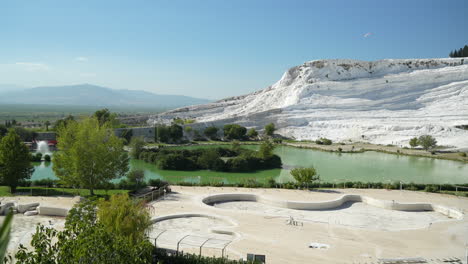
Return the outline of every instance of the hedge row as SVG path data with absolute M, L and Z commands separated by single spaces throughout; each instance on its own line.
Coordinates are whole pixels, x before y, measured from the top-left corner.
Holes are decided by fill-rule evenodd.
M 254 179 L 249 179 L 240 183 L 208 182 L 197 183 L 189 182 L 179 182 L 176 184 L 183 186 L 202 186 L 225 187 L 235 187 L 258 188 L 270 188 L 293 189 L 300 189 L 304 187 L 295 182 L 277 183 L 274 179 L 270 179 L 265 183 L 261 183 Z M 309 189 L 320 188 L 344 188 L 367 189 L 383 189 L 396 190 L 400 189 L 400 182 L 391 183 L 371 182 L 344 182 L 336 183 L 322 182 L 320 183 L 313 183 L 309 185 Z M 452 192 L 456 191 L 456 186 L 465 187 L 467 188 L 459 191 L 468 197 L 468 189 L 468 184 L 462 184 L 456 185 L 444 184 L 440 185 L 436 184 L 418 184 L 412 183 L 406 184 L 407 183 L 401 185 L 402 190 L 434 192 Z
M 185 186 L 201 186 L 224 187 L 235 187 L 258 188 L 271 188 L 294 189 L 300 189 L 303 187 L 294 182 L 279 183 L 270 178 L 264 183 L 254 179 L 247 179 L 243 182 L 233 183 L 225 183 L 221 181 L 215 182 L 203 182 L 199 183 L 191 182 L 168 182 L 171 184 Z M 350 182 L 332 183 L 323 182 L 319 183 L 313 183 L 309 185 L 309 189 L 318 188 L 346 188 L 369 189 L 385 189 L 396 190 L 400 189 L 400 183 L 398 182 L 391 183 L 371 182 Z M 452 192 L 456 191 L 456 186 L 467 187 L 458 191 L 468 197 L 468 184 L 461 184 L 457 185 L 443 184 L 439 185 L 435 184 L 427 184 L 405 183 L 401 186 L 403 190 L 434 192 Z M 23 187 L 35 186 L 50 187 L 68 187 L 60 185 L 59 180 L 45 179 L 28 182 L 24 182 L 20 185 Z M 118 183 L 110 183 L 105 186 L 101 186 L 102 189 L 120 189 L 131 190 L 136 188 L 127 181 L 123 180 Z M 141 187 L 146 185 L 159 187 L 169 183 L 159 179 L 151 179 L 147 182 L 141 183 Z

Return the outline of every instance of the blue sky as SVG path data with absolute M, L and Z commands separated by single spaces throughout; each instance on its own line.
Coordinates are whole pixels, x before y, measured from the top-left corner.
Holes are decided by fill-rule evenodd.
M 146 1 L 91 0 L 69 1 L 30 1 L 16 0 L 12 1 L 0 1 L 0 84 L 11 84 L 30 87 L 34 86 L 88 83 L 119 89 L 138 89 L 167 94 L 180 94 L 214 99 L 247 93 L 265 88 L 277 81 L 285 70 L 309 60 L 332 58 L 348 58 L 364 60 L 374 60 L 386 58 L 413 58 L 446 57 L 449 51 L 467 44 L 468 4 L 466 0 L 440 1 L 422 0 L 402 1 L 352 0 L 334 1 L 278 1 L 248 0 L 226 1 L 221 0 L 165 1 L 150 0 Z

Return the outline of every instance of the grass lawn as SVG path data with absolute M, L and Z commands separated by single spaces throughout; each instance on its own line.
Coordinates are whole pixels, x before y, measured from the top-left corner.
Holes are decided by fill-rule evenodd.
M 58 188 L 34 187 L 18 187 L 16 191 L 15 195 L 50 196 L 64 195 L 73 196 L 78 195 L 86 197 L 86 196 L 90 196 L 90 191 L 87 189 Z M 116 194 L 126 193 L 130 192 L 127 190 L 120 190 L 122 189 L 115 190 L 113 189 L 108 191 L 100 189 L 94 191 L 96 196 L 104 196 Z M 5 186 L 0 186 L 0 196 L 13 196 L 10 192 L 9 187 Z
M 11 196 L 10 189 L 9 187 L 5 186 L 0 186 L 0 196 Z

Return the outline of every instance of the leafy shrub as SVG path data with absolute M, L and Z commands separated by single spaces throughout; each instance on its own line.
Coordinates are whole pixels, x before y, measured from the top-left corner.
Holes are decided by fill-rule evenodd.
M 433 137 L 429 135 L 423 135 L 419 137 L 417 143 L 418 141 L 418 145 L 420 145 L 427 151 L 436 147 L 437 145 L 437 140 Z
M 50 162 L 51 160 L 51 156 L 47 154 L 45 156 L 44 154 L 44 159 L 46 162 Z
M 31 182 L 31 185 L 34 186 L 40 186 L 49 187 L 49 188 L 54 186 L 58 184 L 58 180 L 50 179 L 51 178 L 46 178 L 44 179 L 36 180 Z
M 256 139 L 258 136 L 258 132 L 253 128 L 252 128 L 247 132 L 247 136 L 251 139 Z
M 412 138 L 411 138 L 409 142 L 409 145 L 412 147 L 410 148 L 414 148 L 418 146 L 419 145 L 418 138 L 416 137 Z
M 277 184 L 274 178 L 269 178 L 267 181 L 266 187 L 271 188 L 277 187 L 276 186 Z
M 235 139 L 237 140 L 241 140 L 245 139 L 247 130 L 246 128 L 237 124 L 226 124 L 228 125 L 224 125 L 223 130 L 225 138 L 231 140 Z
M 425 192 L 431 192 L 435 193 L 439 191 L 439 188 L 437 186 L 433 185 L 426 185 L 424 189 Z
M 200 157 L 199 156 L 197 162 L 198 166 L 204 169 L 207 169 L 216 171 L 220 171 L 224 170 L 225 164 L 225 163 L 220 157 L 217 151 L 209 149 L 209 150 L 205 151 Z
M 458 154 L 462 157 L 467 157 L 467 154 L 465 152 L 461 152 Z
M 148 156 L 150 153 L 151 152 L 141 152 L 139 156 L 139 159 L 142 160 L 146 161 Z
M 96 209 L 96 202 L 90 201 L 81 202 L 71 209 L 66 219 L 64 230 L 59 230 L 41 225 L 37 226 L 35 234 L 33 234 L 31 244 L 32 248 L 20 246 L 15 256 L 17 263 L 46 263 L 50 264 L 73 263 L 98 263 L 102 264 L 121 263 L 134 263 L 147 264 L 152 263 L 154 246 L 145 238 L 144 233 L 146 229 L 151 223 L 149 219 L 149 214 L 144 206 L 128 199 L 123 203 L 120 198 L 117 202 L 110 201 L 108 206 L 100 204 L 100 208 Z M 113 205 L 118 209 L 114 210 Z
M 182 154 L 178 153 L 172 153 L 174 154 L 163 155 L 158 159 L 157 166 L 159 169 L 170 170 L 195 170 L 199 168 L 194 160 L 191 159 L 186 157 Z
M 147 158 L 147 162 L 154 163 L 156 163 L 158 158 L 158 153 L 154 152 L 152 152 L 148 154 Z
M 35 162 L 39 162 L 42 161 L 42 155 L 41 153 L 37 153 L 33 155 L 31 153 L 31 161 Z
M 280 144 L 284 141 L 280 138 L 274 138 L 273 141 L 275 144 Z
M 130 156 L 133 158 L 139 158 L 140 155 L 144 149 L 145 144 L 146 144 L 143 137 L 133 137 L 132 139 L 131 137 L 130 146 L 131 147 Z
M 225 258 L 209 257 L 201 256 L 193 254 L 186 254 L 170 255 L 164 250 L 158 249 L 154 251 L 155 257 L 159 262 L 157 263 L 184 264 L 252 264 L 257 262 L 238 260 L 232 260 Z
M 405 190 L 416 191 L 420 189 L 415 185 L 411 183 L 411 184 L 408 185 L 404 187 Z
M 302 187 L 305 186 L 309 187 L 314 181 L 316 181 L 320 180 L 320 178 L 315 168 L 313 167 L 309 167 L 311 168 L 295 168 L 290 171 L 290 173 L 294 178 Z
M 218 139 L 217 136 L 218 132 L 218 128 L 213 126 L 205 128 L 203 132 L 205 136 L 212 140 L 214 140 Z
M 316 144 L 323 145 L 330 145 L 332 144 L 332 140 L 325 138 L 319 138 L 321 139 L 317 139 L 315 142 Z
M 265 130 L 265 134 L 269 136 L 272 136 L 274 133 L 275 129 L 275 125 L 272 123 L 270 123 L 266 125 L 264 129 Z
M 144 176 L 144 171 L 140 169 L 136 169 L 131 171 L 126 176 L 130 184 L 134 186 L 132 189 L 137 189 L 146 185 L 144 181 L 145 175 Z
M 148 182 L 148 184 L 149 186 L 158 187 L 158 188 L 163 186 L 167 184 L 167 182 L 160 179 L 150 179 Z

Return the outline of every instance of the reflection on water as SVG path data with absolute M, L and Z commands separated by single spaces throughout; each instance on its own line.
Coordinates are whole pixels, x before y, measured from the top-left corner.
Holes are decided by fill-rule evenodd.
M 323 182 L 350 181 L 375 182 L 391 182 L 402 181 L 406 183 L 436 183 L 440 184 L 449 183 L 453 184 L 468 183 L 468 165 L 459 162 L 419 157 L 387 154 L 377 152 L 353 153 L 334 153 L 289 147 L 285 146 L 279 146 L 274 150 L 283 160 L 284 168 L 260 171 L 249 173 L 231 173 L 202 170 L 203 171 L 182 171 L 160 170 L 154 165 L 138 160 L 131 160 L 130 167 L 144 170 L 147 179 L 157 178 L 167 180 L 171 182 L 217 183 L 221 182 L 228 183 L 244 183 L 251 179 L 255 179 L 260 182 L 266 182 L 270 177 L 280 182 L 293 181 L 288 171 L 295 167 L 305 167 L 314 166 L 318 171 Z M 43 162 L 37 165 L 32 179 L 50 178 L 54 177 L 51 164 Z M 185 148 L 211 148 L 217 146 L 193 146 Z M 243 147 L 257 150 L 258 146 L 249 145 Z

